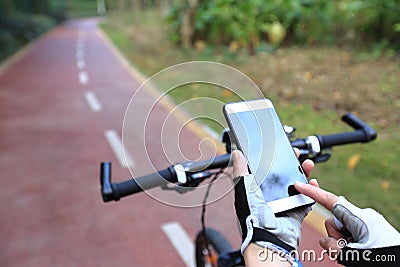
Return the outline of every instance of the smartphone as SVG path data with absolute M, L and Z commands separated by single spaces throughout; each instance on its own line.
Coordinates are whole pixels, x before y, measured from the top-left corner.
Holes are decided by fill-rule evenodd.
M 302 206 L 311 205 L 315 202 L 310 198 L 301 194 L 294 188 L 295 181 L 308 182 L 300 163 L 296 156 L 273 105 L 271 101 L 267 99 L 231 103 L 224 105 L 223 112 L 230 129 L 231 140 L 235 142 L 238 149 L 241 150 L 247 160 L 249 171 L 254 178 L 246 189 L 252 191 L 261 188 L 264 198 L 275 214 L 294 209 Z

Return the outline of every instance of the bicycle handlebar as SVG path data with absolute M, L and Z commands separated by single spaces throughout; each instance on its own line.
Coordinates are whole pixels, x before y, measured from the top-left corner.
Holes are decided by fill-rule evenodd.
M 357 117 L 351 113 L 347 113 L 342 117 L 342 121 L 343 121 L 354 129 L 354 131 L 334 134 L 326 135 L 314 135 L 318 140 L 319 145 L 320 149 L 330 148 L 330 147 L 334 146 L 360 142 L 363 143 L 369 142 L 377 138 L 377 132 Z M 310 137 L 306 137 L 308 138 L 294 140 L 291 142 L 292 146 L 300 149 L 305 148 L 310 148 Z
M 317 136 L 319 140 L 322 147 L 329 147 L 345 143 L 347 144 L 360 142 L 365 143 L 374 140 L 377 136 L 376 131 L 361 120 L 357 117 L 351 113 L 347 113 L 342 117 L 342 121 L 343 121 L 356 130 L 352 132 L 341 133 L 323 136 Z
M 128 180 L 120 183 L 111 183 L 111 162 L 105 162 L 101 163 L 100 182 L 102 186 L 101 190 L 103 201 L 108 202 L 113 200 L 118 201 L 120 198 L 146 190 L 156 187 L 162 186 L 169 183 L 178 183 L 178 174 L 179 170 L 175 167 L 179 165 L 183 167 L 182 171 L 186 173 L 195 173 L 201 171 L 222 168 L 229 166 L 230 154 L 224 154 L 226 155 L 216 156 L 215 158 L 198 162 L 188 162 L 171 166 L 163 170 L 137 178 Z
M 101 165 L 101 181 L 102 189 L 101 189 L 103 201 L 108 202 L 113 200 L 117 201 L 121 198 L 126 196 L 140 192 L 144 190 L 160 186 L 169 182 L 174 183 L 173 174 L 170 170 L 170 168 L 154 173 L 143 176 L 139 178 L 133 179 L 128 180 L 120 183 L 111 183 L 111 162 L 102 162 Z
M 163 170 L 137 178 L 118 183 L 111 183 L 111 162 L 105 162 L 101 163 L 100 177 L 101 189 L 101 194 L 104 202 L 117 201 L 123 197 L 156 187 L 163 186 L 169 183 L 177 183 L 184 186 L 191 186 L 190 182 L 195 182 L 193 186 L 199 185 L 195 180 L 197 179 L 201 181 L 211 175 L 204 174 L 197 177 L 195 174 L 200 174 L 206 171 L 214 169 L 224 168 L 228 166 L 231 158 L 229 153 L 211 159 L 198 162 L 189 162 L 173 165 Z M 304 151 L 305 158 L 310 158 L 310 155 L 316 155 L 320 154 L 322 150 L 334 146 L 360 142 L 364 143 L 374 140 L 377 136 L 376 131 L 354 115 L 349 113 L 342 117 L 343 121 L 355 129 L 354 131 L 327 135 L 317 135 L 291 141 L 292 146 Z M 329 157 L 322 160 L 317 162 L 326 161 Z

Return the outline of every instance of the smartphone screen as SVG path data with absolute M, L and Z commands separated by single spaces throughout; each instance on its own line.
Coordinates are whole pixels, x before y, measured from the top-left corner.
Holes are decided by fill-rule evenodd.
M 235 103 L 227 104 L 224 112 L 227 119 L 237 145 L 246 157 L 250 171 L 255 177 L 250 186 L 250 191 L 255 190 L 260 187 L 266 202 L 272 202 L 283 199 L 288 199 L 298 194 L 293 185 L 296 181 L 307 182 L 306 178 L 299 162 L 292 148 L 277 114 L 270 101 L 265 99 L 256 101 L 240 102 L 236 105 L 240 106 L 235 108 Z M 297 203 L 299 198 L 288 205 L 301 206 L 307 203 Z M 304 199 L 301 197 L 300 202 L 312 203 L 309 199 Z

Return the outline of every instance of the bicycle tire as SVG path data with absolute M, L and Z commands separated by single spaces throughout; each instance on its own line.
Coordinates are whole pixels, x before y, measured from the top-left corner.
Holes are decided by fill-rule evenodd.
M 209 267 L 207 266 L 217 267 L 218 265 L 217 261 L 220 254 L 230 252 L 232 251 L 232 247 L 222 234 L 215 230 L 210 228 L 206 228 L 204 234 L 203 231 L 199 231 L 196 237 L 195 245 L 195 249 L 196 265 L 198 267 Z

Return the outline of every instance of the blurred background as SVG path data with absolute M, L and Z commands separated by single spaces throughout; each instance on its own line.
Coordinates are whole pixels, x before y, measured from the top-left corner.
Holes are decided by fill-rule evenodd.
M 374 208 L 382 212 L 394 226 L 400 229 L 400 165 L 398 161 L 400 154 L 400 54 L 400 0 L 340 0 L 336 1 L 324 0 L 249 0 L 245 1 L 235 0 L 114 0 L 0 0 L 0 60 L 3 61 L 42 34 L 71 18 L 94 16 L 104 17 L 100 27 L 134 66 L 135 65 L 147 77 L 171 65 L 194 60 L 206 60 L 219 62 L 235 67 L 253 79 L 268 98 L 272 99 L 284 123 L 297 127 L 297 136 L 330 133 L 349 129 L 339 121 L 344 112 L 352 112 L 378 130 L 378 140 L 365 146 L 358 144 L 336 149 L 330 161 L 318 167 L 314 174 L 318 178 L 322 187 L 342 195 L 361 206 Z M 206 86 L 192 85 L 186 89 L 171 92 L 171 96 L 177 104 L 192 97 L 206 96 L 233 102 L 236 98 L 229 91 L 213 90 Z M 194 106 L 187 112 L 193 112 L 204 107 Z M 209 124 L 217 132 L 221 131 L 220 126 Z

